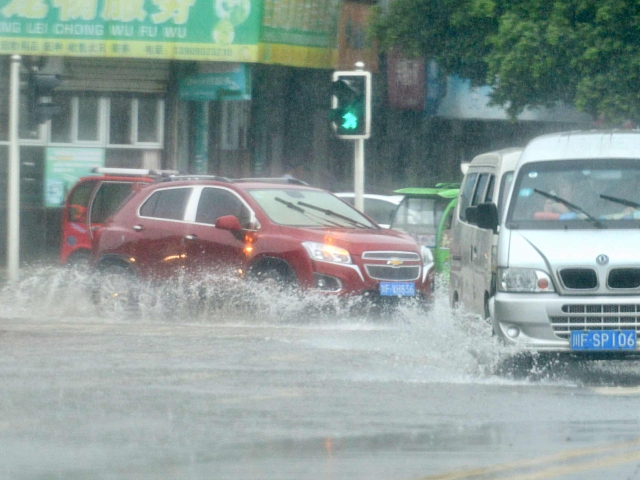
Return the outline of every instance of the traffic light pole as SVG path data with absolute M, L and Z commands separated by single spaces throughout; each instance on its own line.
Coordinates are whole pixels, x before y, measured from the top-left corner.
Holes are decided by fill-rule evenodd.
M 20 76 L 21 56 L 14 54 L 11 58 L 10 83 L 10 95 L 9 102 L 10 106 L 9 119 L 9 146 L 7 216 L 7 268 L 8 280 L 13 283 L 19 279 L 19 251 L 20 229 L 20 164 L 19 141 L 19 114 Z
M 354 191 L 355 195 L 354 204 L 355 208 L 361 211 L 364 211 L 364 177 L 365 179 L 364 170 L 364 139 L 356 139 L 354 142 Z

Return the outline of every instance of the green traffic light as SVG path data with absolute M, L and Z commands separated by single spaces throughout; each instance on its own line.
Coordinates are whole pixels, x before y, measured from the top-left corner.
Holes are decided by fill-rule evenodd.
M 352 130 L 357 129 L 358 125 L 358 117 L 353 113 L 349 111 L 342 116 L 343 120 L 341 127 L 347 130 Z

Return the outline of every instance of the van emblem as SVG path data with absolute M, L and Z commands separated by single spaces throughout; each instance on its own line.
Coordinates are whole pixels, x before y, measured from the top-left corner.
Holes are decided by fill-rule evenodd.
M 596 262 L 600 265 L 605 265 L 609 262 L 609 258 L 608 256 L 604 254 L 601 254 L 596 257 Z
M 392 259 L 387 261 L 387 265 L 398 266 L 402 265 L 404 263 L 403 260 L 399 259 Z

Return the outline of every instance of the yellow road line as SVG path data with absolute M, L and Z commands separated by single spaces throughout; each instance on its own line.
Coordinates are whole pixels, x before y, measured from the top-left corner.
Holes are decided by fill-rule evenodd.
M 514 477 L 509 477 L 509 480 L 533 480 L 553 478 L 562 475 L 573 474 L 588 470 L 600 469 L 613 466 L 640 460 L 640 451 L 635 451 L 619 455 L 606 457 L 585 463 L 564 465 L 549 468 L 528 474 L 519 475 Z
M 601 447 L 577 449 L 564 451 L 556 454 L 548 455 L 526 460 L 514 461 L 487 467 L 456 471 L 445 474 L 423 477 L 417 480 L 453 480 L 469 478 L 484 475 L 535 466 L 537 465 L 582 457 L 590 455 L 607 453 L 640 445 L 640 439 L 634 441 L 617 444 L 613 444 Z

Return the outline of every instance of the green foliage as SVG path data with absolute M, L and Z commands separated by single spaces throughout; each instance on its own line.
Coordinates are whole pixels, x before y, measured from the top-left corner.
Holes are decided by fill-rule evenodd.
M 405 55 L 435 58 L 446 73 L 471 79 L 473 85 L 489 85 L 493 87 L 492 103 L 504 106 L 513 118 L 527 107 L 551 106 L 560 101 L 573 105 L 610 125 L 618 125 L 627 120 L 640 123 L 640 2 L 624 0 L 521 0 L 394 0 L 387 12 L 378 11 L 371 30 L 383 49 L 399 48 Z

